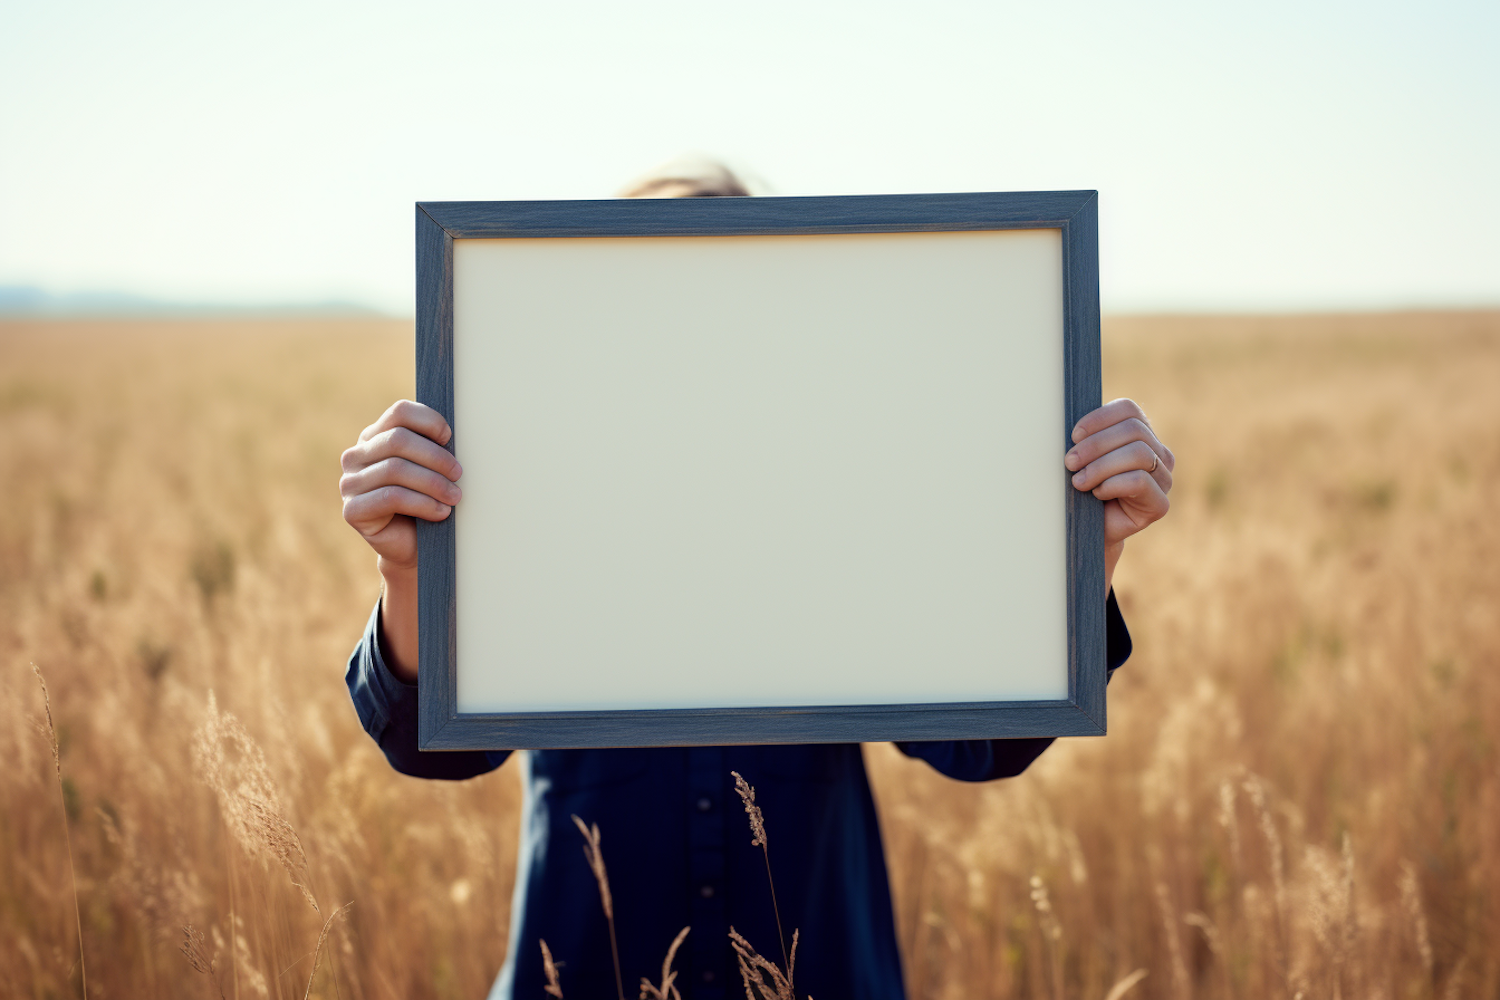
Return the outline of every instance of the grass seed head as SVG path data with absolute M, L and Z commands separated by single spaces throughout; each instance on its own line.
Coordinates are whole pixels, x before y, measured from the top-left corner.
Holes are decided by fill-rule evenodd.
M 601 848 L 601 834 L 597 823 L 590 826 L 574 814 L 572 818 L 585 839 L 584 854 L 597 882 L 602 904 L 606 917 L 612 920 L 614 915 L 610 887 Z
M 772 962 L 759 954 L 750 943 L 731 926 L 728 931 L 748 1000 L 795 1000 L 792 985 L 796 951 L 799 938 L 799 931 L 794 931 L 788 970 L 784 973 Z
M 60 764 L 60 749 L 56 729 L 50 708 L 50 696 L 46 682 L 40 670 L 34 662 L 31 667 L 41 687 L 44 703 L 46 728 L 43 732 L 48 739 L 58 777 L 61 779 Z
M 674 984 L 678 974 L 672 967 L 676 953 L 690 931 L 690 926 L 685 926 L 676 936 L 670 945 L 662 966 L 660 985 L 654 985 L 645 977 L 641 978 L 639 1000 L 681 1000 L 681 996 Z
M 755 790 L 738 772 L 732 771 L 731 773 L 735 779 L 736 790 L 742 801 L 749 820 L 752 833 L 752 846 L 767 847 L 767 840 L 762 811 L 755 803 Z
M 215 695 L 210 691 L 205 721 L 196 733 L 193 750 L 195 768 L 200 779 L 217 794 L 224 821 L 234 837 L 251 856 L 276 860 L 315 912 L 321 912 L 309 888 L 308 863 L 298 835 L 285 816 L 279 791 L 272 777 L 262 749 L 233 714 L 218 711 Z
M 184 939 L 178 948 L 194 970 L 208 977 L 214 984 L 222 1000 L 224 996 L 223 989 L 219 984 L 214 958 L 207 950 L 206 942 L 201 932 L 189 923 L 183 927 Z
M 1409 861 L 1402 861 L 1399 882 L 1399 890 L 1402 909 L 1405 913 L 1418 955 L 1429 981 L 1432 979 L 1434 968 L 1434 955 L 1424 908 L 1415 869 Z
M 539 939 L 543 960 L 544 973 L 547 981 L 544 987 L 544 992 L 558 1000 L 563 1000 L 563 994 L 560 984 L 559 972 L 545 939 Z
M 333 911 L 324 922 L 314 949 L 312 969 L 309 977 L 307 989 L 304 995 L 304 1000 L 308 1000 L 317 971 L 324 944 L 333 923 L 337 919 L 345 915 L 352 905 L 352 901 L 340 906 Z

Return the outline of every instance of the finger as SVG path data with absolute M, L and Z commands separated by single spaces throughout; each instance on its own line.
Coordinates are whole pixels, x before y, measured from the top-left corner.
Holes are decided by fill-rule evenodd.
M 456 504 L 461 497 L 461 489 L 443 475 L 403 458 L 392 457 L 382 460 L 355 472 L 345 473 L 340 480 L 341 495 L 348 497 L 371 492 L 386 486 L 399 486 L 425 494 L 447 505 Z
M 1127 504 L 1119 500 L 1114 500 L 1104 503 L 1104 530 L 1106 547 L 1123 544 L 1126 540 L 1149 527 L 1155 520 L 1143 516 Z
M 1118 500 L 1120 508 L 1137 524 L 1136 531 L 1166 515 L 1170 507 L 1170 502 L 1166 494 L 1152 476 L 1141 470 L 1133 470 L 1108 478 L 1091 491 L 1094 496 L 1103 501 Z
M 1071 434 L 1071 439 L 1076 443 L 1091 435 L 1122 421 L 1133 418 L 1149 426 L 1149 421 L 1141 407 L 1133 400 L 1126 398 L 1121 398 L 1109 402 L 1093 410 L 1078 421 Z
M 1163 463 L 1167 462 L 1167 450 L 1144 421 L 1133 417 L 1109 426 L 1089 436 L 1073 446 L 1065 455 L 1064 465 L 1071 471 L 1077 471 L 1106 454 L 1137 441 L 1143 442 L 1152 448 Z
M 398 400 L 385 411 L 380 418 L 361 433 L 360 440 L 365 441 L 397 427 L 404 427 L 433 440 L 442 445 L 447 445 L 452 436 L 451 428 L 443 416 L 436 410 L 426 405 L 408 400 Z
M 1172 475 L 1155 451 L 1147 442 L 1137 440 L 1104 454 L 1074 474 L 1071 481 L 1074 487 L 1080 490 L 1091 491 L 1110 477 L 1134 470 L 1144 471 L 1154 479 L 1164 492 L 1169 492 L 1172 484 Z
M 450 515 L 452 507 L 424 494 L 396 486 L 387 486 L 368 493 L 360 494 L 346 499 L 343 508 L 344 520 L 366 537 L 379 533 L 395 516 L 406 515 L 432 521 L 441 521 Z
M 1072 440 L 1076 443 L 1081 443 L 1090 436 L 1122 423 L 1137 421 L 1144 426 L 1149 435 L 1148 439 L 1169 471 L 1175 471 L 1175 455 L 1157 436 L 1149 418 L 1135 401 L 1127 398 L 1120 398 L 1101 406 L 1084 417 L 1076 424 L 1072 433 Z M 1096 453 L 1075 463 L 1069 462 L 1068 467 L 1075 470 L 1100 454 Z
M 451 453 L 431 439 L 404 427 L 395 427 L 360 442 L 344 452 L 341 461 L 344 472 L 355 472 L 389 458 L 402 458 L 456 481 L 462 476 L 462 467 Z

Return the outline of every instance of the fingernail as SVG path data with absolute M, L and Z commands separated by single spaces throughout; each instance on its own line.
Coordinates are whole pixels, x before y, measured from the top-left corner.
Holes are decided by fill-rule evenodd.
M 1079 457 L 1077 453 L 1071 451 L 1065 455 L 1065 465 L 1069 470 L 1073 470 L 1077 469 L 1079 462 Z
M 1085 480 L 1084 474 L 1080 471 L 1072 477 L 1072 481 L 1075 486 L 1082 486 Z
M 456 486 L 450 484 L 444 493 L 451 498 L 449 499 L 454 502 L 461 498 L 461 490 Z
M 455 476 L 461 478 L 463 474 L 463 470 L 461 465 L 455 462 Z
M 1082 425 L 1077 425 L 1073 430 L 1071 435 L 1072 439 L 1076 444 L 1078 442 L 1084 437 Z
M 451 512 L 452 508 L 447 505 L 440 504 L 440 512 L 442 517 L 446 518 Z

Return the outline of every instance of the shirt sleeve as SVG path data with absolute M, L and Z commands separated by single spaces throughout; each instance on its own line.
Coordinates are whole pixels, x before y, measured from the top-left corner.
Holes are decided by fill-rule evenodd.
M 925 761 L 941 773 L 957 780 L 979 782 L 1019 775 L 1052 744 L 1053 738 L 1020 738 L 1014 739 L 920 742 L 896 742 L 896 746 L 902 753 Z M 1112 588 L 1106 600 L 1106 643 L 1108 678 L 1127 660 L 1132 651 L 1132 642 Z
M 381 749 L 394 769 L 409 776 L 439 779 L 460 780 L 486 773 L 500 766 L 509 755 L 510 751 L 419 751 L 417 740 L 417 687 L 397 679 L 385 664 L 379 645 L 379 624 L 380 606 L 378 600 L 364 632 L 349 660 L 345 679 L 362 726 Z

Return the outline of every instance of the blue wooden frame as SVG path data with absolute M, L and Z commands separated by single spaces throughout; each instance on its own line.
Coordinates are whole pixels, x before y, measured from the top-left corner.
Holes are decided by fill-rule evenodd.
M 839 742 L 1103 735 L 1106 728 L 1106 662 L 1103 504 L 1089 494 L 1068 488 L 1066 506 L 1068 605 L 1068 699 L 1047 701 L 481 714 L 458 713 L 456 671 L 455 514 L 442 522 L 419 521 L 419 746 L 424 750 L 449 750 Z M 459 239 L 931 232 L 1054 228 L 1061 231 L 1064 277 L 1064 410 L 1056 419 L 1059 458 L 1071 443 L 1071 428 L 1101 401 L 1097 211 L 1097 193 L 1091 191 L 878 196 L 419 203 L 416 207 L 416 346 L 417 398 L 453 421 L 453 240 Z M 1059 459 L 1058 474 L 1065 482 L 1068 474 Z

